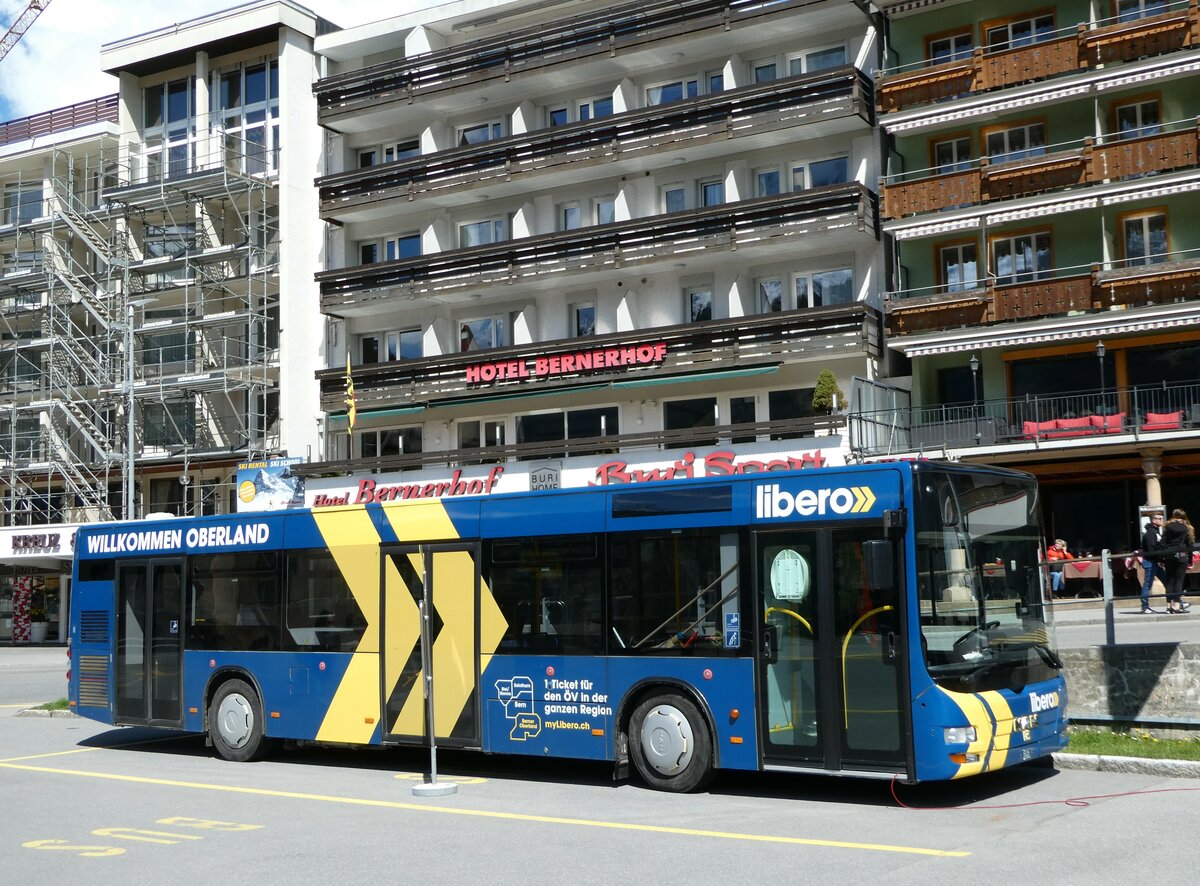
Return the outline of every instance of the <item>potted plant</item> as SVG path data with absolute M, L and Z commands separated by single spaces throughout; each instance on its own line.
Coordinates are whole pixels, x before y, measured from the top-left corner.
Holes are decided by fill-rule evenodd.
M 818 375 L 815 385 L 812 404 L 815 413 L 827 415 L 844 403 L 844 395 L 838 385 L 836 377 L 829 369 L 822 369 Z
M 30 626 L 30 641 L 33 643 L 42 643 L 46 640 L 48 625 L 46 612 L 44 608 L 35 606 L 30 608 L 29 612 Z

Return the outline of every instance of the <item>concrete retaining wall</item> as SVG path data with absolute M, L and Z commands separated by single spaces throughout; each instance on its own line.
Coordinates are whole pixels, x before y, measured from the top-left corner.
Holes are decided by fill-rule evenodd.
M 1068 715 L 1085 720 L 1090 717 L 1131 721 L 1155 721 L 1156 728 L 1148 730 L 1158 737 L 1171 737 L 1176 732 L 1190 737 L 1200 733 L 1200 644 L 1163 643 L 1098 646 L 1081 649 L 1060 650 L 1069 696 Z

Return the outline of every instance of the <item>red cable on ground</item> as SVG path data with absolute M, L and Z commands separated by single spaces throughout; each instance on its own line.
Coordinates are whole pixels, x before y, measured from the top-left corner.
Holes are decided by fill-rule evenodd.
M 1064 805 L 1076 807 L 1088 807 L 1091 801 L 1145 795 L 1182 792 L 1200 792 L 1200 787 L 1152 789 L 1080 797 L 1009 804 L 960 806 L 918 807 L 904 803 L 899 797 L 896 790 L 898 777 L 893 777 L 889 784 L 892 797 L 899 806 L 911 811 L 976 811 L 1009 809 L 1031 807 L 1043 805 Z

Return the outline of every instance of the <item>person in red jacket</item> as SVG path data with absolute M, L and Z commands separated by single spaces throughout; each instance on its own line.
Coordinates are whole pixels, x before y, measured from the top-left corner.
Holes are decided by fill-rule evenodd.
M 1056 539 L 1052 547 L 1048 548 L 1046 559 L 1054 565 L 1050 565 L 1051 589 L 1053 594 L 1057 594 L 1061 589 L 1063 581 L 1063 563 L 1057 561 L 1074 560 L 1073 555 L 1068 551 L 1066 542 L 1062 539 Z

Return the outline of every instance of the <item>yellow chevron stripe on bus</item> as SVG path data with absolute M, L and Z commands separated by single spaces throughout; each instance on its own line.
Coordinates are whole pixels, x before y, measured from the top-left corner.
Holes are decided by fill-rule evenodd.
M 1011 745 L 1013 715 L 1010 707 L 1001 694 L 995 690 L 980 693 L 990 708 L 997 724 L 993 751 L 987 762 L 987 771 L 1004 768 Z
M 399 542 L 426 542 L 440 540 L 455 540 L 461 537 L 440 500 L 425 501 L 394 502 L 383 505 L 383 510 Z
M 390 696 L 395 689 L 402 672 L 420 638 L 419 609 L 391 557 L 385 557 L 386 620 L 384 636 L 386 673 L 384 682 L 385 696 Z M 423 730 L 423 717 L 420 702 L 423 697 L 421 682 L 424 678 L 423 672 L 417 674 L 403 709 L 391 724 L 387 724 L 391 733 L 420 735 Z M 423 563 L 419 554 L 409 554 L 408 559 L 417 575 L 422 576 Z
M 319 741 L 368 743 L 380 717 L 379 629 L 378 556 L 379 536 L 364 506 L 312 512 L 312 517 L 366 621 L 364 633 L 331 702 L 316 736 Z
M 980 698 L 971 694 L 953 692 L 938 688 L 962 710 L 968 723 L 976 728 L 976 740 L 968 746 L 966 753 L 977 755 L 978 761 L 971 763 L 963 763 L 953 778 L 960 778 L 982 772 L 987 760 L 988 752 L 992 742 L 994 727 L 988 711 Z

